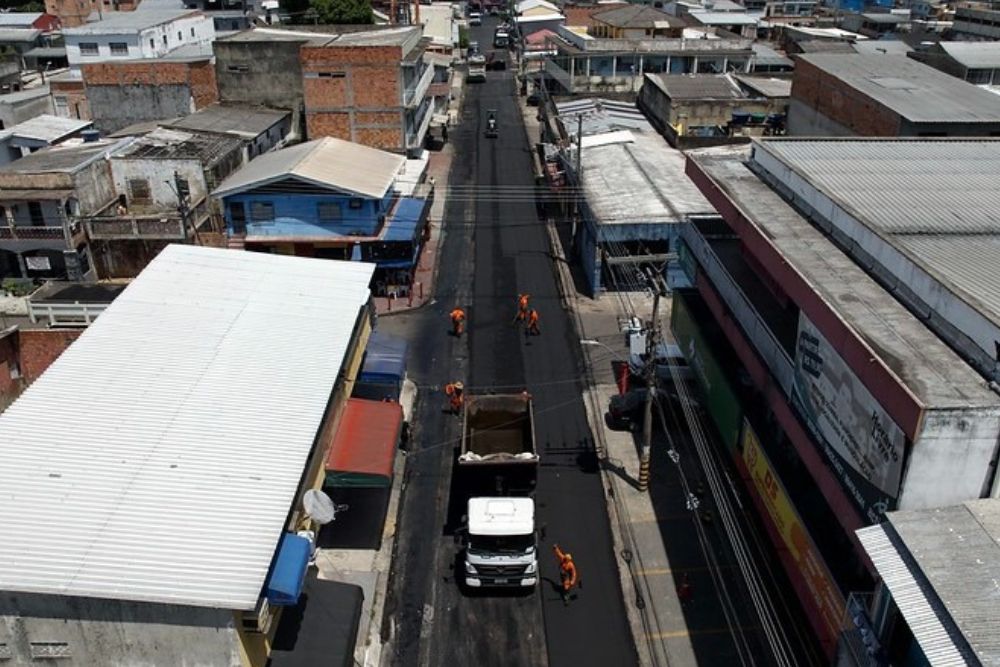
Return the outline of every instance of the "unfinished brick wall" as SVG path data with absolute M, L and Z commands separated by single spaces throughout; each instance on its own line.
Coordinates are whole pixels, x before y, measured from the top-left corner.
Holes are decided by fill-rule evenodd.
M 66 99 L 69 116 L 73 118 L 88 120 L 92 118 L 88 100 L 86 94 L 85 86 L 83 80 L 65 80 L 61 81 L 57 79 L 50 81 L 50 91 L 54 98 L 59 97 L 63 97 Z
M 11 378 L 11 369 L 19 368 L 17 343 L 18 337 L 18 331 L 13 329 L 6 332 L 0 331 L 0 396 L 12 396 L 17 388 L 17 381 Z M 0 407 L 4 403 L 0 398 Z
M 27 383 L 33 382 L 79 337 L 83 329 L 27 329 L 19 331 L 19 352 L 22 376 Z
M 797 58 L 793 79 L 791 97 L 861 136 L 898 136 L 900 131 L 900 119 L 898 115 L 857 90 L 812 64 Z
M 401 150 L 404 144 L 401 92 L 401 67 L 402 49 L 397 46 L 361 46 L 343 47 L 321 46 L 303 46 L 300 51 L 308 139 L 330 136 L 349 140 L 387 150 Z
M 191 63 L 189 73 L 192 96 L 197 110 L 218 102 L 219 97 L 214 64 L 209 60 Z

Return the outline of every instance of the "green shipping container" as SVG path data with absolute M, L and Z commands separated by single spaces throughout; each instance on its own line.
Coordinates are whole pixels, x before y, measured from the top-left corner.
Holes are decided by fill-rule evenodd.
M 725 445 L 733 452 L 737 449 L 742 424 L 743 414 L 737 395 L 696 323 L 692 317 L 685 293 L 678 290 L 673 293 L 671 320 L 671 328 L 679 346 L 686 358 L 698 383 L 701 387 L 702 400 Z

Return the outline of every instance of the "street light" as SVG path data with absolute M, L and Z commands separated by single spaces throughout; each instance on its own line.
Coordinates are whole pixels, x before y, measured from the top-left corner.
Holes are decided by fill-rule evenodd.
M 597 346 L 602 347 L 613 355 L 617 357 L 621 357 L 621 352 L 614 350 L 604 343 L 598 340 L 594 339 L 580 339 L 580 344 L 587 346 Z

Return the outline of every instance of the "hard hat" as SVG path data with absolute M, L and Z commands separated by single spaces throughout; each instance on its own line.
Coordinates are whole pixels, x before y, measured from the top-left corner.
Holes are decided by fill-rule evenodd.
M 464 384 L 460 381 L 454 383 L 455 388 L 459 389 L 460 390 L 464 389 Z

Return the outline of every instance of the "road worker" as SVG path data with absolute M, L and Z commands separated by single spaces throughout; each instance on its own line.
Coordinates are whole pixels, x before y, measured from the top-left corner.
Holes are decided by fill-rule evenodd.
M 559 562 L 561 586 L 561 594 L 564 604 L 568 604 L 569 596 L 571 589 L 578 584 L 578 577 L 576 567 L 571 554 L 563 552 L 557 543 L 553 547 L 554 552 Z
M 456 307 L 450 314 L 452 325 L 452 333 L 457 337 L 461 336 L 464 328 L 465 314 L 464 310 L 458 307 Z
M 445 393 L 449 400 L 451 412 L 456 415 L 461 413 L 461 410 L 464 404 L 464 386 L 462 382 L 456 381 L 445 386 Z
M 514 322 L 524 322 L 528 316 L 530 295 L 528 294 L 519 294 L 517 301 L 517 312 Z
M 539 316 L 537 311 L 533 308 L 528 310 L 526 326 L 526 335 L 539 335 L 540 333 L 538 321 L 539 321 Z

